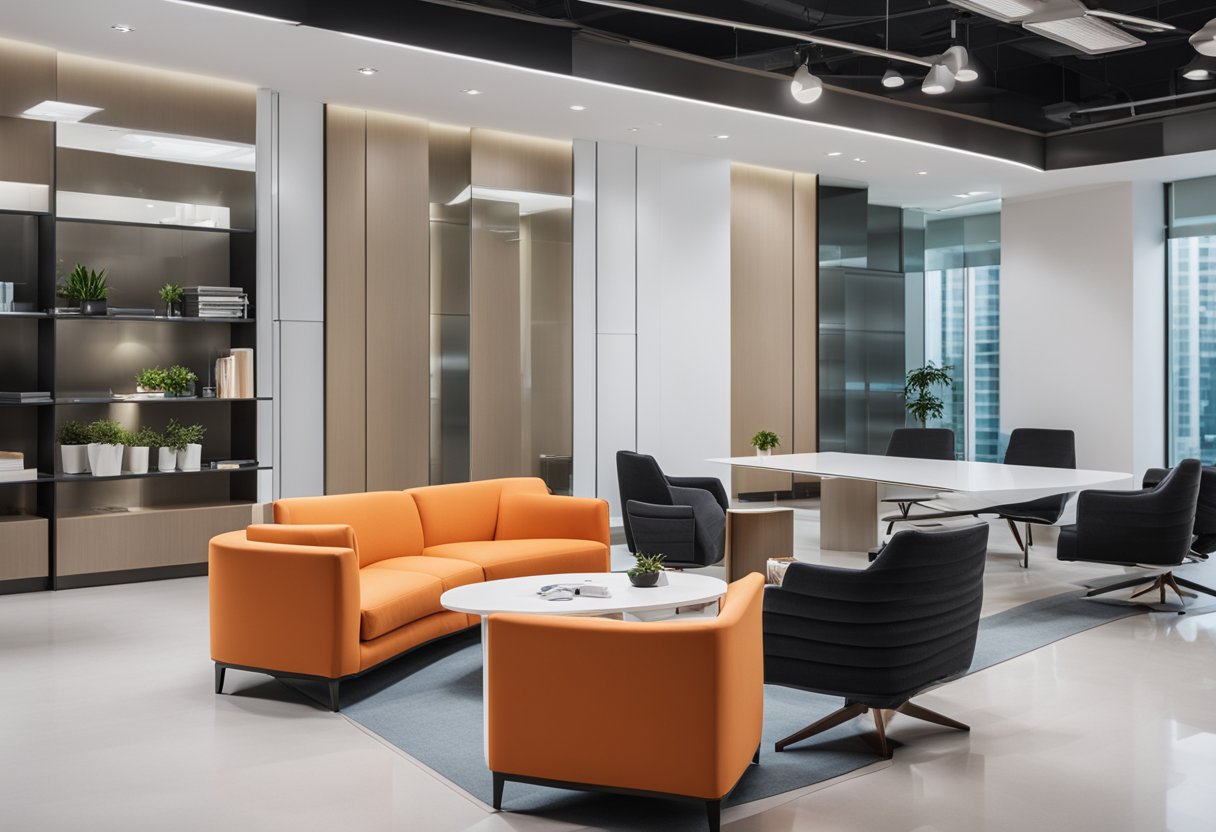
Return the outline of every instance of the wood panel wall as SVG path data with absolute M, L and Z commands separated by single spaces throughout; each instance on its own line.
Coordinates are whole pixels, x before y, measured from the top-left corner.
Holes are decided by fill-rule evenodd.
M 753 455 L 750 439 L 758 430 L 772 430 L 780 436 L 783 444 L 774 453 L 808 452 L 817 449 L 817 279 L 818 275 L 817 178 L 811 175 L 738 164 L 732 166 L 731 280 L 732 284 L 731 455 Z M 736 468 L 732 475 L 734 493 L 789 490 L 792 486 L 790 476 Z

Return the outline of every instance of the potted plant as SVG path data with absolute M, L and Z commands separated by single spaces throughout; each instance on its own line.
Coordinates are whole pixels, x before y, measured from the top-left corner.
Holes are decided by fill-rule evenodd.
M 165 371 L 158 367 L 152 368 L 145 368 L 139 371 L 135 377 L 137 385 L 137 392 L 141 393 L 160 392 L 165 392 Z
M 944 401 L 930 391 L 935 387 L 947 387 L 953 382 L 950 373 L 953 369 L 951 365 L 937 366 L 931 361 L 925 366 L 911 370 L 907 373 L 904 394 L 906 409 L 924 428 L 930 418 L 941 418 L 944 411 Z
M 56 434 L 61 447 L 62 471 L 66 474 L 80 474 L 88 472 L 89 468 L 87 449 L 90 439 L 87 427 L 81 422 L 70 420 L 61 424 Z
M 164 390 L 168 396 L 177 397 L 193 397 L 195 393 L 195 383 L 199 378 L 194 372 L 180 365 L 173 365 L 164 371 Z
M 57 288 L 57 295 L 70 301 L 79 302 L 81 314 L 89 316 L 103 316 L 107 314 L 107 301 L 109 289 L 106 281 L 105 268 L 99 272 L 86 269 L 83 265 L 77 264 L 67 277 Z
M 182 471 L 199 471 L 201 467 L 201 441 L 207 429 L 197 423 L 189 426 L 180 426 L 175 437 L 175 445 L 177 449 L 177 468 Z
M 89 466 L 94 477 L 118 476 L 121 472 L 124 444 L 127 432 L 119 422 L 109 419 L 95 421 L 89 424 L 87 430 L 90 443 L 88 447 Z
M 150 448 L 162 446 L 163 440 L 157 432 L 147 427 L 142 427 L 137 430 L 128 432 L 126 438 L 128 469 L 132 474 L 143 474 L 148 473 Z
M 780 443 L 780 438 L 776 433 L 766 430 L 760 430 L 750 440 L 751 445 L 756 449 L 757 456 L 765 457 L 770 456 L 773 448 L 777 447 Z
M 166 317 L 181 317 L 181 305 L 184 300 L 184 290 L 179 284 L 171 283 L 166 283 L 160 288 L 158 293 L 160 298 L 166 305 Z
M 648 555 L 641 553 L 635 553 L 636 564 L 628 570 L 627 574 L 633 586 L 642 588 L 656 586 L 660 573 L 664 571 L 663 562 L 665 556 L 662 554 Z
M 157 470 L 161 472 L 171 472 L 176 470 L 179 444 L 184 451 L 185 443 L 181 435 L 182 426 L 174 419 L 170 419 L 164 431 L 158 435 L 160 443 L 158 453 Z

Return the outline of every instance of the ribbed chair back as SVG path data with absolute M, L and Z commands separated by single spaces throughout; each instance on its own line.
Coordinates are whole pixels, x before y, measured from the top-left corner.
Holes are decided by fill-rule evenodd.
M 851 701 L 879 708 L 897 707 L 928 686 L 959 676 L 969 668 L 974 653 L 982 596 L 988 525 L 982 524 L 961 529 L 931 532 L 911 530 L 898 532 L 865 571 L 792 563 L 780 588 L 770 587 L 765 595 L 764 625 L 766 682 L 842 696 Z
M 1004 459 L 1004 464 L 1076 469 L 1075 433 L 1071 430 L 1030 428 L 1019 428 L 1012 431 Z
M 672 505 L 673 501 L 664 475 L 656 460 L 651 455 L 622 450 L 617 452 L 616 458 L 620 504 L 623 510 L 630 500 L 659 505 Z M 624 512 L 623 523 L 630 551 L 636 551 L 628 512 Z
M 898 428 L 893 431 L 885 455 L 891 457 L 950 460 L 955 460 L 955 438 L 952 430 L 945 428 Z

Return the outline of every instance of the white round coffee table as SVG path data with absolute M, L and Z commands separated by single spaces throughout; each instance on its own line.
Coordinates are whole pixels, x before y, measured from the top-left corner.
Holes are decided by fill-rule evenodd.
M 727 590 L 727 584 L 718 578 L 680 572 L 665 572 L 666 585 L 646 588 L 633 587 L 625 573 L 575 573 L 532 576 L 491 581 L 454 588 L 443 593 L 439 602 L 445 609 L 481 616 L 481 640 L 483 655 L 483 719 L 484 749 L 488 760 L 488 619 L 491 614 L 503 612 L 571 616 L 615 616 L 628 614 L 650 618 L 649 613 L 717 603 Z M 536 595 L 539 588 L 552 584 L 579 584 L 592 583 L 609 587 L 610 597 L 577 596 L 567 601 L 551 601 Z

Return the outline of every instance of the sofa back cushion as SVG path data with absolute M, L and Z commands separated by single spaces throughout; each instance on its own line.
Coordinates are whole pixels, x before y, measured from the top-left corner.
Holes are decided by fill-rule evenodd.
M 427 547 L 470 541 L 486 541 L 495 539 L 500 501 L 504 493 L 517 493 L 548 494 L 548 489 L 540 478 L 506 478 L 414 488 L 405 493 L 413 496 L 418 506 Z
M 321 525 L 338 524 L 351 526 L 355 535 L 360 568 L 387 558 L 420 555 L 423 547 L 423 533 L 418 508 L 408 492 L 382 491 L 364 493 L 281 499 L 274 502 L 275 523 Z

